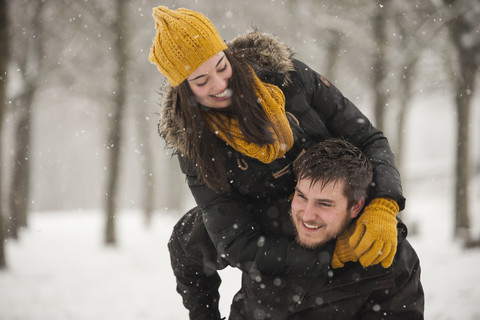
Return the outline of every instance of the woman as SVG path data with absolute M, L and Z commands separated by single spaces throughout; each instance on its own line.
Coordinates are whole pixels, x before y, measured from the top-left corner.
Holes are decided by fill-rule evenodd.
M 387 140 L 354 105 L 324 78 L 303 63 L 293 58 L 290 49 L 273 36 L 255 30 L 225 44 L 211 22 L 200 13 L 186 9 L 170 10 L 165 7 L 156 7 L 153 15 L 156 22 L 156 34 L 149 59 L 170 82 L 166 87 L 159 127 L 159 131 L 170 147 L 174 148 L 193 195 L 200 209 L 188 213 L 175 228 L 169 246 L 179 291 L 192 318 L 197 318 L 209 307 L 214 310 L 206 318 L 220 317 L 216 311 L 218 279 L 215 269 L 219 268 L 214 247 L 228 263 L 254 276 L 291 273 L 314 274 L 327 270 L 330 264 L 337 269 L 349 261 L 358 261 L 365 266 L 381 263 L 385 268 L 389 267 L 396 251 L 396 214 L 404 205 L 399 175 Z M 330 137 L 342 137 L 358 146 L 371 160 L 374 166 L 374 184 L 371 189 L 370 202 L 356 223 L 355 230 L 339 236 L 333 253 L 325 255 L 325 251 L 311 250 L 298 246 L 292 238 L 288 213 L 289 205 L 288 200 L 295 184 L 291 166 L 302 151 L 314 143 Z M 201 303 L 191 296 L 209 296 Z M 322 226 L 305 224 L 313 232 Z M 207 237 L 203 227 L 207 230 L 212 242 Z

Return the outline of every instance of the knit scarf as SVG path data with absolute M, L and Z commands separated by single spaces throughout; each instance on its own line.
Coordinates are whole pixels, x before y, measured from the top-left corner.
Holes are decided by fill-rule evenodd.
M 270 130 L 276 140 L 271 144 L 261 145 L 253 143 L 247 140 L 240 129 L 238 120 L 228 115 L 219 112 L 217 116 L 223 124 L 220 128 L 216 122 L 206 115 L 205 119 L 210 124 L 210 129 L 224 141 L 231 145 L 236 150 L 252 158 L 254 158 L 264 163 L 270 163 L 275 160 L 284 156 L 287 151 L 293 146 L 293 134 L 289 123 L 285 113 L 285 98 L 283 93 L 279 87 L 261 81 L 252 70 L 254 77 L 256 94 L 260 103 L 273 126 Z M 228 130 L 229 135 L 225 134 L 224 130 Z

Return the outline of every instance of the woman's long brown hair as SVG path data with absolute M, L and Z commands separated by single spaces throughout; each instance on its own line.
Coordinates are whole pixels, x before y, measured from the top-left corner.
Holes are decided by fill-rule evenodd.
M 261 145 L 265 145 L 274 142 L 274 138 L 270 129 L 272 125 L 258 101 L 254 86 L 253 70 L 243 58 L 235 56 L 226 49 L 225 54 L 232 67 L 232 76 L 229 81 L 229 87 L 232 91 L 232 104 L 225 110 L 220 110 L 205 108 L 198 104 L 186 80 L 177 87 L 177 103 L 175 107 L 176 116 L 185 129 L 185 154 L 181 155 L 185 158 L 187 165 L 195 166 L 198 173 L 197 178 L 203 180 L 209 188 L 217 192 L 225 192 L 230 190 L 224 159 L 221 150 L 223 143 L 215 134 L 211 132 L 203 117 L 208 117 L 219 125 L 219 128 L 225 127 L 217 116 L 219 112 L 229 112 L 233 118 L 238 120 L 241 131 L 250 142 Z

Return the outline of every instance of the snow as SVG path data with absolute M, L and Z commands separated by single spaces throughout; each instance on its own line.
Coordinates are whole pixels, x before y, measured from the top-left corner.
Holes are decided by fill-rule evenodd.
M 119 244 L 115 247 L 102 246 L 102 232 L 103 218 L 100 212 L 43 212 L 32 214 L 30 227 L 22 232 L 20 241 L 7 241 L 7 248 L 9 269 L 0 273 L 0 320 L 35 320 L 39 319 L 58 320 L 73 319 L 77 320 L 96 319 L 112 320 L 131 319 L 187 319 L 187 313 L 181 303 L 180 296 L 175 293 L 175 281 L 171 272 L 166 244 L 176 218 L 170 215 L 156 216 L 150 228 L 146 227 L 140 214 L 133 212 L 122 212 L 117 219 Z M 229 285 L 239 282 L 228 280 Z
M 176 290 L 166 245 L 172 228 L 180 213 L 157 213 L 148 229 L 144 224 L 142 215 L 133 211 L 121 211 L 117 218 L 117 236 L 120 243 L 115 247 L 104 247 L 103 242 L 103 217 L 101 211 L 79 211 L 73 212 L 35 212 L 31 214 L 29 227 L 21 232 L 19 241 L 7 240 L 6 247 L 9 268 L 0 272 L 0 320 L 88 320 L 92 319 L 113 320 L 188 319 L 187 313 Z M 422 105 L 412 110 L 407 142 L 406 173 L 403 177 L 405 191 L 408 199 L 404 218 L 411 231 L 408 238 L 419 255 L 422 269 L 422 281 L 426 297 L 425 320 L 480 320 L 480 249 L 463 249 L 461 243 L 453 240 L 453 169 L 454 139 L 444 133 L 453 132 L 454 114 L 436 112 L 443 104 L 439 101 L 428 106 Z M 220 308 L 223 316 L 228 316 L 229 304 L 240 283 L 239 272 L 231 268 L 221 271 L 222 280 Z M 478 173 L 471 183 L 472 236 L 478 238 L 480 234 L 480 217 L 474 209 L 480 207 L 480 179 Z M 429 119 L 431 114 L 436 114 L 436 122 Z M 477 142 L 479 135 L 476 126 L 474 135 Z M 425 131 L 425 123 L 429 124 L 429 129 Z

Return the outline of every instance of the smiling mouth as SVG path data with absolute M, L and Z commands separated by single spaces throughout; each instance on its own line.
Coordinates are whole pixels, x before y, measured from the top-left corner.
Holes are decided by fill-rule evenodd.
M 308 229 L 313 229 L 311 230 L 319 229 L 321 226 L 306 224 L 308 223 L 303 222 L 303 225 Z
M 227 89 L 225 90 L 221 93 L 216 95 L 213 95 L 214 97 L 219 99 L 228 98 L 232 96 L 232 91 L 231 89 Z

